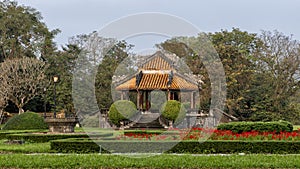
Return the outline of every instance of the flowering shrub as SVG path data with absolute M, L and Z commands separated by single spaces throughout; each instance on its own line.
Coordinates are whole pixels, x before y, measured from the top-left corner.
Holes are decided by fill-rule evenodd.
M 263 132 L 254 131 L 238 133 L 233 132 L 229 130 L 217 130 L 198 128 L 193 128 L 189 130 L 181 129 L 174 129 L 161 134 L 155 133 L 134 133 L 134 132 L 119 136 L 117 139 L 126 140 L 132 140 L 136 139 L 141 140 L 157 140 L 155 141 L 162 140 L 199 140 L 207 138 L 209 136 L 209 140 L 262 140 L 269 141 L 267 140 L 290 141 L 300 141 L 300 130 L 291 132 Z

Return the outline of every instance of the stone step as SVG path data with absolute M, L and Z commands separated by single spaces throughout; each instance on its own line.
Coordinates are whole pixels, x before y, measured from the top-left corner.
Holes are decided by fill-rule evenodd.
M 146 114 L 142 114 L 142 116 L 138 122 L 136 123 L 150 123 L 158 119 L 160 115 L 159 113 L 148 113 Z
M 160 115 L 159 113 L 145 113 L 147 114 L 142 114 L 142 116 L 139 120 L 139 121 L 134 124 L 129 128 L 132 129 L 140 129 L 145 128 L 145 129 L 149 128 L 154 129 L 158 129 L 165 128 L 159 123 L 159 119 L 158 119 Z

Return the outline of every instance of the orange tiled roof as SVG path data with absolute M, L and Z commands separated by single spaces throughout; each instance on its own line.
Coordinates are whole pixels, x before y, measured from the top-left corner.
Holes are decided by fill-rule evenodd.
M 183 78 L 175 74 L 173 77 L 171 84 L 168 88 L 169 75 L 170 77 L 170 75 L 166 73 L 162 74 L 150 74 L 146 73 L 148 74 L 143 74 L 139 84 L 140 85 L 136 86 L 136 77 L 134 77 L 122 84 L 116 87 L 116 90 L 168 90 L 166 89 L 175 90 L 198 90 L 198 86 L 196 84 L 189 82 Z
M 150 59 L 143 64 L 140 69 L 142 76 L 139 82 L 137 82 L 137 76 L 133 76 L 131 79 L 127 80 L 121 84 L 117 85 L 116 90 L 168 90 L 166 89 L 175 90 L 198 90 L 198 86 L 196 82 L 189 80 L 189 77 L 186 77 L 177 73 L 174 73 L 175 71 L 172 65 L 171 67 L 170 60 L 165 56 L 164 56 L 162 52 L 158 52 L 156 53 L 150 57 Z M 169 87 L 168 86 L 169 76 L 172 80 Z M 170 77 L 171 70 L 173 74 L 172 78 Z
M 134 77 L 125 82 L 121 84 L 116 87 L 116 90 L 136 90 L 136 77 Z
M 142 69 L 147 70 L 169 70 L 173 69 L 171 65 L 164 59 L 161 57 L 157 56 L 155 57 L 149 61 L 147 62 L 143 65 L 142 64 Z

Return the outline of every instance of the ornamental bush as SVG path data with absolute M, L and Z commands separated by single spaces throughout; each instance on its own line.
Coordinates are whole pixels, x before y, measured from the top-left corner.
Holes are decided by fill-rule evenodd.
M 131 101 L 125 100 L 120 100 L 115 102 L 114 102 L 111 106 L 109 110 L 108 117 L 109 115 L 109 120 L 114 124 L 119 127 L 120 126 L 120 122 L 130 118 L 137 113 L 137 109 L 135 104 Z
M 166 119 L 174 122 L 175 125 L 179 124 L 184 118 L 186 113 L 186 110 L 183 104 L 182 104 L 178 101 L 174 100 L 171 100 L 167 101 L 160 112 L 162 112 L 162 116 Z
M 4 125 L 2 129 L 5 130 L 25 130 L 48 129 L 48 125 L 43 121 L 45 120 L 36 113 L 32 112 L 26 112 L 19 115 L 16 115 L 9 119 L 7 123 Z
M 293 126 L 290 122 L 284 121 L 275 121 L 273 122 L 233 122 L 220 124 L 217 128 L 219 130 L 229 130 L 233 132 L 238 133 L 253 131 L 264 132 L 279 132 L 283 131 L 292 132 L 293 130 Z

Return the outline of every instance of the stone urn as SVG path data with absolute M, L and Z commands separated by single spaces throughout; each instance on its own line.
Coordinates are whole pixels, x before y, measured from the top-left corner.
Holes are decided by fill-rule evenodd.
M 48 125 L 49 127 L 49 131 L 51 132 L 66 133 L 70 133 L 74 132 L 74 129 L 77 123 L 78 123 L 78 119 L 74 117 L 69 117 L 71 118 L 46 118 L 45 121 Z

